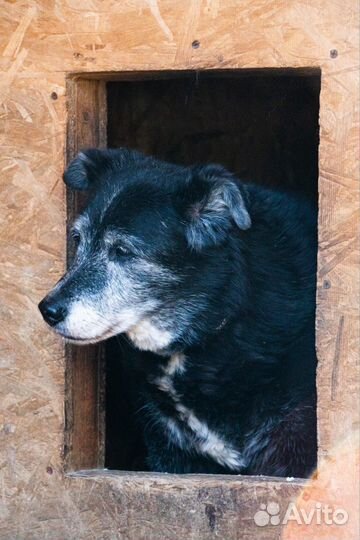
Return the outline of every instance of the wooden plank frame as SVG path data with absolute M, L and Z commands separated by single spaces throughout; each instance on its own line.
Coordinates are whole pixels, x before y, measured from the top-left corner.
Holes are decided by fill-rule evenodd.
M 105 451 L 105 369 L 104 360 L 105 348 L 102 344 L 83 347 L 66 346 L 66 357 L 65 441 L 64 449 L 65 463 L 65 470 L 74 471 L 104 467 Z M 156 71 L 113 73 L 87 73 L 85 79 L 80 74 L 68 78 L 68 115 L 66 160 L 68 164 L 81 149 L 92 147 L 106 147 L 107 104 L 106 85 L 107 81 L 130 81 L 181 78 L 194 75 L 194 71 L 188 70 Z M 206 77 L 224 77 L 239 78 L 254 75 L 265 77 L 274 76 L 320 76 L 320 69 L 303 67 L 295 69 L 272 69 L 206 70 Z M 67 224 L 71 224 L 86 202 L 86 194 L 67 190 Z M 71 241 L 67 246 L 67 258 L 69 263 L 73 255 Z
M 103 353 L 101 345 L 69 350 L 67 363 L 66 396 L 65 466 L 69 480 L 86 479 L 94 481 L 100 486 L 111 485 L 114 489 L 127 490 L 128 483 L 133 483 L 135 492 L 136 486 L 151 485 L 159 489 L 190 489 L 199 496 L 208 485 L 217 490 L 226 502 L 235 485 L 238 498 L 234 508 L 246 508 L 247 500 L 253 501 L 258 497 L 278 503 L 282 507 L 297 496 L 300 505 L 312 497 L 311 492 L 325 494 L 321 480 L 328 479 L 326 470 L 322 464 L 328 456 L 333 456 L 333 447 L 339 442 L 338 433 L 332 431 L 333 425 L 330 417 L 338 391 L 339 377 L 339 352 L 344 340 L 344 316 L 340 315 L 335 345 L 333 365 L 324 362 L 327 351 L 329 337 L 323 323 L 324 314 L 333 310 L 333 300 L 329 292 L 332 285 L 325 277 L 330 269 L 337 261 L 337 254 L 330 262 L 322 257 L 323 243 L 328 242 L 326 209 L 327 185 L 324 181 L 324 171 L 320 171 L 320 197 L 317 308 L 317 351 L 319 359 L 317 378 L 318 402 L 318 452 L 319 468 L 310 484 L 304 479 L 294 479 L 209 475 L 168 475 L 134 472 L 102 470 L 104 463 L 104 396 Z M 106 145 L 106 104 L 105 81 L 138 80 L 184 76 L 186 71 L 108 73 L 87 73 L 86 78 L 76 75 L 68 79 L 69 100 L 68 139 L 67 161 L 71 160 L 80 148 Z M 83 199 L 68 194 L 68 214 L 70 218 L 82 207 Z M 229 76 L 247 74 L 254 71 L 266 74 L 283 73 L 283 70 L 265 69 L 257 70 L 225 70 Z M 218 511 L 213 504 L 209 504 L 207 517 L 211 528 Z M 314 74 L 316 68 L 306 67 L 288 70 L 293 73 Z M 256 529 L 258 537 L 250 534 L 249 538 L 272 538 L 268 531 Z M 322 140 L 320 148 L 323 155 L 327 150 Z M 219 70 L 212 70 L 210 74 L 216 76 Z
M 104 379 L 104 350 L 102 346 L 94 346 L 76 347 L 70 345 L 66 347 L 65 397 L 65 437 L 64 450 L 65 468 L 71 470 L 78 470 L 82 468 L 104 467 L 105 416 L 104 401 L 105 384 Z M 69 108 L 68 135 L 67 140 L 67 162 L 71 161 L 81 148 L 106 146 L 106 90 L 104 81 L 94 79 L 90 80 L 68 80 Z M 86 196 L 69 190 L 67 194 L 67 225 L 71 224 L 74 218 L 79 212 L 86 202 Z M 68 242 L 67 257 L 69 263 L 73 255 L 73 246 Z

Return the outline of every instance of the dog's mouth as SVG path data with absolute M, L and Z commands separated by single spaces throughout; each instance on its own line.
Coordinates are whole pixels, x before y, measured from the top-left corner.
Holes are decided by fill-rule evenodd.
M 60 332 L 57 332 L 62 338 L 66 340 L 66 342 L 77 344 L 85 344 L 96 343 L 101 340 L 101 338 L 97 339 L 96 338 L 92 339 L 89 339 L 71 336 L 68 335 Z
M 53 328 L 53 330 L 56 334 L 57 335 L 64 339 L 66 343 L 68 343 L 78 345 L 96 344 L 102 341 L 107 338 L 102 336 L 98 336 L 90 338 L 77 337 L 77 336 L 70 335 L 62 331 L 55 328 Z
M 110 338 L 121 334 L 126 333 L 131 329 L 126 325 L 122 324 L 120 325 L 118 324 L 110 327 L 101 334 L 96 336 L 86 337 L 81 337 L 70 334 L 60 328 L 53 327 L 53 330 L 67 342 L 71 344 L 77 345 L 81 345 L 96 344 L 104 341 Z
M 56 333 L 59 335 L 68 343 L 76 345 L 81 345 L 96 344 L 124 332 L 120 332 L 116 330 L 110 330 L 101 335 L 88 338 L 84 338 L 71 335 L 65 333 L 59 330 L 55 329 Z
M 158 353 L 166 349 L 172 341 L 174 336 L 167 330 L 156 327 L 149 319 L 143 318 L 138 323 L 127 328 L 116 326 L 110 328 L 98 336 L 82 337 L 71 335 L 60 329 L 55 329 L 56 333 L 62 337 L 67 343 L 77 345 L 86 345 L 95 344 L 120 334 L 127 334 L 128 338 L 135 346 L 141 350 L 146 350 Z

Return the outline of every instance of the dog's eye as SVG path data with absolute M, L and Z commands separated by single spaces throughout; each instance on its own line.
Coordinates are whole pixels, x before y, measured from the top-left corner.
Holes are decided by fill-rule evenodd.
M 125 246 L 118 244 L 113 246 L 112 246 L 109 251 L 109 255 L 111 259 L 118 259 L 131 256 L 132 254 Z
M 71 237 L 75 244 L 78 245 L 80 243 L 81 237 L 80 232 L 76 230 L 72 230 L 71 233 Z

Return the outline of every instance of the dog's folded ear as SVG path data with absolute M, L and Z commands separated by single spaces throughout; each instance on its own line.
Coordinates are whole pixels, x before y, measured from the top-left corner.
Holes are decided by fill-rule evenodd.
M 125 148 L 115 149 L 94 149 L 82 150 L 69 165 L 64 174 L 64 182 L 70 187 L 75 190 L 79 190 L 83 191 L 95 187 L 98 182 L 107 175 L 108 171 L 114 171 L 119 170 L 131 162 L 147 159 L 144 155 L 136 151 Z
M 95 184 L 102 168 L 104 168 L 104 163 L 106 159 L 104 155 L 104 151 L 96 149 L 89 149 L 80 152 L 72 161 L 64 173 L 64 182 L 70 187 L 75 190 L 85 190 L 89 189 L 91 185 Z
M 186 235 L 190 247 L 196 250 L 221 243 L 226 237 L 229 231 L 234 225 L 243 231 L 251 227 L 251 219 L 245 203 L 246 196 L 243 187 L 239 185 L 228 171 L 219 165 L 209 165 L 201 167 L 193 167 L 193 174 L 187 189 L 187 201 L 186 216 L 187 220 Z

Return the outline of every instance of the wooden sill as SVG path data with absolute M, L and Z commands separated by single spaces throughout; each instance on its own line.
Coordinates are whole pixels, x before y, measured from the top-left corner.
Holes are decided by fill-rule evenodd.
M 147 484 L 155 483 L 162 486 L 171 485 L 181 488 L 192 487 L 197 487 L 231 486 L 244 486 L 252 488 L 261 487 L 268 487 L 278 488 L 284 486 L 292 486 L 300 489 L 305 488 L 309 480 L 300 478 L 288 477 L 251 476 L 235 475 L 207 474 L 178 474 L 147 472 L 141 472 L 125 471 L 102 469 L 86 469 L 78 471 L 65 473 L 65 477 L 70 479 L 109 480 L 117 480 L 120 485 L 129 482 Z

